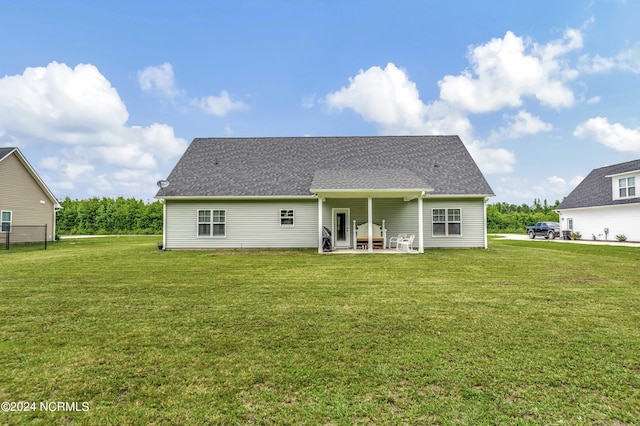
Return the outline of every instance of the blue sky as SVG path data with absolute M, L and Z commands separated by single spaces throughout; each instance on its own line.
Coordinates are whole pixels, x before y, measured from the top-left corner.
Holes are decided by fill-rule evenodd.
M 412 134 L 459 134 L 497 194 L 490 202 L 532 203 L 534 199 L 561 200 L 593 168 L 640 158 L 640 25 L 640 1 L 631 0 L 576 0 L 523 2 L 503 1 L 237 1 L 24 1 L 0 1 L 0 146 L 18 146 L 58 197 L 122 196 L 153 200 L 157 180 L 165 178 L 194 137 L 319 136 Z

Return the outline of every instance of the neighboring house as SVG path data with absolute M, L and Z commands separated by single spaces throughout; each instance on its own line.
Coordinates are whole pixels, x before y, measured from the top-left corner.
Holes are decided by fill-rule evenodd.
M 604 239 L 615 240 L 617 235 L 624 234 L 629 241 L 640 241 L 640 185 L 640 159 L 632 161 L 603 167 L 592 170 L 589 174 L 559 205 L 556 209 L 560 216 L 561 230 L 579 232 L 583 239 Z
M 195 138 L 162 186 L 155 197 L 164 200 L 164 225 L 163 246 L 168 249 L 221 248 L 315 248 L 322 252 L 323 225 L 331 231 L 334 248 L 352 248 L 357 244 L 355 228 L 367 222 L 369 244 L 362 244 L 371 252 L 374 245 L 373 224 L 381 226 L 385 243 L 402 232 L 416 237 L 412 247 L 420 252 L 426 247 L 487 247 L 485 203 L 494 193 L 458 136 L 384 136 L 370 137 Z
M 44 241 L 44 225 L 46 225 L 46 239 L 51 242 L 55 237 L 55 211 L 61 207 L 58 201 L 23 155 L 18 148 L 0 148 L 0 241 L 5 241 L 6 233 L 10 231 L 10 241 L 17 242 Z

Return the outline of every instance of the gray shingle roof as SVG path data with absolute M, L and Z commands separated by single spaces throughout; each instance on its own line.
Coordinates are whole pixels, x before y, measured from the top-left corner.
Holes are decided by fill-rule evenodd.
M 575 208 L 630 204 L 635 204 L 640 203 L 640 198 L 634 198 L 619 200 L 613 200 L 612 187 L 612 178 L 607 176 L 633 171 L 640 170 L 640 159 L 632 161 L 598 168 L 591 171 L 584 179 L 558 206 L 556 210 L 561 210 Z
M 422 190 L 429 189 L 429 185 L 425 180 L 414 173 L 407 170 L 397 169 L 375 169 L 356 169 L 348 170 L 322 169 L 315 172 L 311 186 L 311 191 L 332 189 L 336 190 L 353 189 L 373 190 L 388 189 L 417 189 Z
M 315 175 L 320 183 L 333 185 L 335 189 L 384 189 L 392 184 L 399 189 L 405 188 L 428 187 L 435 189 L 431 194 L 464 195 L 494 195 L 492 190 L 458 136 L 373 136 L 369 137 L 290 137 L 268 138 L 195 138 L 166 180 L 171 184 L 156 195 L 189 197 L 208 196 L 310 196 Z M 369 170 L 357 178 L 356 170 Z M 397 182 L 390 182 L 397 175 Z M 333 179 L 329 177 L 333 170 Z
M 8 147 L 0 147 L 0 160 L 1 160 L 15 149 L 16 148 Z

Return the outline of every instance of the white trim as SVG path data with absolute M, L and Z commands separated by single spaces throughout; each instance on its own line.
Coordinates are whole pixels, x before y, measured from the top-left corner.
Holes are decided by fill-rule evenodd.
M 323 199 L 319 197 L 318 200 L 318 253 L 322 253 L 323 251 L 323 213 L 322 215 L 323 209 Z
M 631 170 L 633 171 L 629 171 L 616 174 L 609 175 L 605 175 L 605 179 L 606 178 L 612 177 L 610 178 L 617 177 L 632 174 L 640 174 L 640 170 Z
M 368 236 L 368 252 L 371 253 L 373 252 L 373 212 L 372 197 L 368 197 L 367 202 L 368 216 L 368 230 L 367 228 Z
M 2 228 L 2 223 L 6 223 L 6 221 L 3 221 L 2 218 L 2 214 L 4 213 L 8 213 L 10 214 L 10 218 L 8 222 L 9 224 L 9 233 L 13 232 L 12 231 L 12 228 L 13 214 L 11 210 L 1 210 L 0 213 L 0 233 L 6 233 L 6 231 L 3 231 Z
M 431 234 L 432 238 L 459 238 L 463 237 L 462 228 L 463 218 L 462 212 L 462 208 L 458 207 L 432 207 L 431 210 Z M 445 227 L 445 235 L 435 235 L 433 226 L 434 224 L 433 214 L 434 210 L 444 210 L 444 215 L 445 219 L 444 222 L 439 221 L 434 223 L 444 223 Z M 460 226 L 460 234 L 449 234 L 448 225 L 451 223 L 458 223 Z M 448 217 L 449 210 L 459 210 L 460 221 L 449 221 L 449 215 Z M 485 227 L 485 235 L 486 233 L 486 225 Z
M 279 217 L 280 225 L 281 228 L 293 228 L 295 225 L 295 209 L 280 208 L 279 211 L 280 213 Z M 284 217 L 282 215 L 283 212 L 288 212 L 290 211 L 292 212 L 292 216 L 290 218 L 292 222 L 291 224 L 283 224 L 282 221 L 284 219 L 289 219 L 288 215 Z
M 624 203 L 616 204 L 609 204 L 601 206 L 597 206 L 577 207 L 571 208 L 559 209 L 553 210 L 557 213 L 560 214 L 564 212 L 569 212 L 571 211 L 582 210 L 603 209 L 615 207 L 636 207 L 640 204 L 640 200 L 637 202 Z
M 163 200 L 176 201 L 242 201 L 249 200 L 247 201 L 262 200 L 280 200 L 284 199 L 291 200 L 304 200 L 315 199 L 317 196 L 313 194 L 307 196 L 297 195 L 288 195 L 266 196 L 155 196 L 154 198 Z
M 423 206 L 423 198 L 419 196 L 418 201 L 418 230 L 419 238 L 418 253 L 424 253 L 424 229 Z
M 203 209 L 196 209 L 196 238 L 209 238 L 222 239 L 227 237 L 227 216 L 226 209 L 212 208 L 205 208 Z M 199 211 L 208 211 L 210 214 L 210 221 L 207 223 L 203 222 L 201 223 L 199 219 Z M 206 224 L 210 225 L 210 230 L 209 235 L 200 235 L 199 228 L 200 224 Z M 214 222 L 214 211 L 220 211 L 224 212 L 224 222 Z M 214 228 L 216 224 L 224 224 L 224 235 L 214 235 Z

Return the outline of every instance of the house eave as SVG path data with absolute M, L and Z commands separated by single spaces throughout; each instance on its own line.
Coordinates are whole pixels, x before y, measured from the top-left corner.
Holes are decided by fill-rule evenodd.
M 618 173 L 617 174 L 605 175 L 605 178 L 611 178 L 628 175 L 632 175 L 640 173 L 640 170 L 632 170 L 630 171 L 629 171 Z
M 0 160 L 1 161 L 8 157 L 12 154 L 15 154 L 17 159 L 21 162 L 27 171 L 32 177 L 47 197 L 52 204 L 55 211 L 62 208 L 62 207 L 56 197 L 40 177 L 35 170 L 28 161 L 18 148 L 15 148 L 2 158 Z
M 207 201 L 230 200 L 240 200 L 244 201 L 251 200 L 279 200 L 286 199 L 293 200 L 297 199 L 302 200 L 316 199 L 311 193 L 310 195 L 282 195 L 260 196 L 231 196 L 227 195 L 219 196 L 173 196 L 157 195 L 153 198 L 168 201 Z
M 557 208 L 554 210 L 556 213 L 560 213 L 569 211 L 580 210 L 593 210 L 609 208 L 626 207 L 638 207 L 640 204 L 640 198 L 638 201 L 629 203 L 614 204 L 610 204 L 595 206 L 585 206 L 577 207 L 561 208 Z
M 408 198 L 415 199 L 413 198 L 423 197 L 428 193 L 433 191 L 433 188 L 400 188 L 370 189 L 362 188 L 340 189 L 319 189 L 313 188 L 309 190 L 319 197 L 326 198 L 402 198 L 406 199 Z

